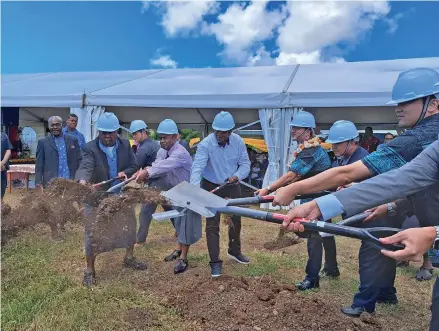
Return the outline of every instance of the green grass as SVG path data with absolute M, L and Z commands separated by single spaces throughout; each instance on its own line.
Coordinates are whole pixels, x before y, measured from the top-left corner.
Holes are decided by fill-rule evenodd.
M 88 330 L 194 330 L 192 322 L 179 315 L 176 310 L 160 304 L 165 297 L 153 288 L 156 281 L 163 281 L 166 287 L 168 277 L 170 282 L 177 279 L 182 284 L 196 273 L 199 278 L 208 277 L 210 271 L 208 266 L 209 258 L 204 238 L 189 250 L 189 263 L 193 269 L 182 275 L 173 276 L 172 265 L 163 263 L 163 257 L 171 252 L 175 244 L 174 231 L 170 222 L 152 222 L 147 245 L 136 250 L 135 254 L 139 259 L 148 263 L 149 269 L 146 275 L 121 268 L 122 250 L 105 254 L 97 260 L 98 285 L 91 290 L 83 288 L 81 282 L 84 265 L 82 228 L 78 227 L 69 230 L 67 240 L 62 243 L 54 243 L 50 238 L 48 229 L 44 227 L 22 234 L 2 249 L 2 295 L 1 316 L 2 330 L 61 330 L 65 331 Z M 243 252 L 251 258 L 251 265 L 240 265 L 227 259 L 227 227 L 221 225 L 221 256 L 224 261 L 223 272 L 227 275 L 253 277 L 269 275 L 284 283 L 292 284 L 303 279 L 307 260 L 306 241 L 278 251 L 263 250 L 263 244 L 275 238 L 279 227 L 245 219 L 243 223 Z M 417 330 L 426 329 L 428 324 L 432 282 L 418 282 L 413 278 L 419 265 L 397 270 L 397 286 L 400 306 L 377 305 L 378 317 L 387 330 Z M 341 276 L 339 280 L 321 280 L 320 289 L 297 294 L 321 298 L 326 302 L 340 307 L 351 303 L 358 286 L 358 252 L 359 242 L 351 239 L 337 238 L 337 247 Z M 157 318 L 161 325 L 146 327 L 144 319 L 130 320 L 127 314 L 133 308 L 147 311 Z

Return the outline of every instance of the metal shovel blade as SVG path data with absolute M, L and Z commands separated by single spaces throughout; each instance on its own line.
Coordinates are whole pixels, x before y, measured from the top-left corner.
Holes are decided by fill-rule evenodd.
M 227 200 L 226 200 L 187 182 L 183 182 L 168 191 L 160 193 L 169 200 L 170 200 L 173 206 L 177 206 L 189 209 L 190 210 L 205 217 L 211 217 L 215 216 L 215 209 L 221 208 L 227 206 Z

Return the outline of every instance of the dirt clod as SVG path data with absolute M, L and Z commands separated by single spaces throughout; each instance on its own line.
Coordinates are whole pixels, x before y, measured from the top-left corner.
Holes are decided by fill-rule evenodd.
M 187 319 L 200 321 L 204 330 L 221 330 L 225 331 L 240 330 L 285 330 L 328 330 L 377 331 L 383 329 L 379 323 L 373 324 L 358 320 L 355 324 L 353 319 L 343 315 L 337 306 L 319 299 L 301 295 L 290 285 L 282 284 L 270 277 L 265 276 L 259 279 L 253 278 L 246 278 L 226 277 L 213 280 L 202 277 L 188 277 L 184 284 L 175 286 L 172 292 L 168 292 L 170 305 L 175 308 Z M 220 285 L 224 286 L 226 290 L 222 292 L 217 290 Z M 274 305 L 270 305 L 272 301 Z

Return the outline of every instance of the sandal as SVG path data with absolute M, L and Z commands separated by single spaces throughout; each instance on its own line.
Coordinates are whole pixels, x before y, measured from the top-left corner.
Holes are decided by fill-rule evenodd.
M 92 272 L 90 272 L 84 271 L 83 281 L 82 283 L 85 287 L 89 288 L 93 286 L 96 282 L 95 274 Z
M 416 278 L 418 281 L 422 281 L 431 280 L 433 276 L 433 269 L 428 269 L 424 267 L 421 266 L 419 270 L 418 270 L 416 274 Z
M 178 260 L 175 266 L 174 267 L 174 274 L 182 273 L 183 272 L 187 269 L 188 265 L 188 260 L 186 259 L 178 259 Z
M 139 261 L 134 257 L 131 258 L 125 257 L 123 261 L 123 263 L 124 267 L 131 268 L 135 270 L 145 270 L 147 269 L 147 265 L 144 263 Z
M 179 258 L 181 254 L 181 251 L 179 250 L 174 250 L 171 254 L 165 257 L 164 260 L 165 262 L 169 262 L 175 260 Z

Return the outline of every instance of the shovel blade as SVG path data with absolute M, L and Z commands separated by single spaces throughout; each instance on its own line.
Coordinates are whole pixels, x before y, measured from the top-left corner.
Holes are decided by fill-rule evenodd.
M 215 216 L 215 209 L 224 207 L 228 204 L 226 200 L 187 182 L 183 182 L 168 191 L 160 193 L 169 200 L 170 200 L 173 206 L 183 207 L 188 209 L 207 218 Z

